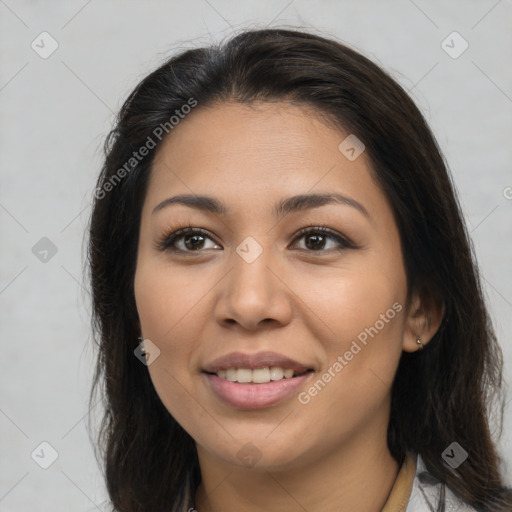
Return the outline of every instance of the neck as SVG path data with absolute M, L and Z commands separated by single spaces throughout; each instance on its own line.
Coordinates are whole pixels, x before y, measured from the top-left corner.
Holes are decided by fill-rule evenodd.
M 284 512 L 351 512 L 362 510 L 366 512 L 380 512 L 385 504 L 398 474 L 399 465 L 391 455 L 387 447 L 385 429 L 377 429 L 381 434 L 376 436 L 376 428 L 369 428 L 358 433 L 356 440 L 352 438 L 338 449 L 308 457 L 307 463 L 295 464 L 293 468 L 281 469 L 269 468 L 261 469 L 222 464 L 202 451 L 198 450 L 202 476 L 202 481 L 196 493 L 196 512 L 224 512 L 231 509 L 239 512 L 280 511 Z

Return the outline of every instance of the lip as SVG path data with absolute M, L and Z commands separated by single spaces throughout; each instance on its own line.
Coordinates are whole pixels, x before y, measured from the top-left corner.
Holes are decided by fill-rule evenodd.
M 203 372 L 214 373 L 231 368 L 240 368 L 253 369 L 276 366 L 286 369 L 292 369 L 297 373 L 302 373 L 310 369 L 315 370 L 312 366 L 304 364 L 278 353 L 269 351 L 265 351 L 252 354 L 248 354 L 240 352 L 233 352 L 220 357 L 209 363 L 203 367 Z
M 203 373 L 203 376 L 216 397 L 228 405 L 241 409 L 257 409 L 271 406 L 280 402 L 295 394 L 298 388 L 304 385 L 305 381 L 315 372 L 310 372 L 296 377 L 286 378 L 280 380 L 257 384 L 253 383 L 244 383 L 232 382 L 219 377 L 215 374 Z

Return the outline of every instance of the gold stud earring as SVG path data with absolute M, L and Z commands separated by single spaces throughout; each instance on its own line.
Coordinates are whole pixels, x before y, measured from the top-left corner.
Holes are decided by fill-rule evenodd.
M 424 347 L 419 336 L 416 341 L 419 346 L 419 349 L 418 350 L 422 351 Z

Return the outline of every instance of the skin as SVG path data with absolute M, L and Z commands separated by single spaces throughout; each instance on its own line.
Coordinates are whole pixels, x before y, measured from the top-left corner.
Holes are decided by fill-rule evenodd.
M 156 156 L 143 208 L 134 288 L 142 335 L 159 347 L 160 355 L 147 367 L 154 386 L 165 407 L 196 442 L 203 480 L 194 499 L 198 512 L 255 511 L 380 511 L 387 499 L 400 468 L 387 449 L 386 435 L 389 419 L 391 387 L 402 351 L 416 351 L 418 335 L 426 345 L 439 326 L 440 312 L 429 312 L 415 293 L 406 305 L 407 286 L 398 230 L 387 199 L 370 174 L 371 164 L 365 153 L 350 162 L 337 147 L 348 134 L 332 128 L 308 108 L 284 103 L 245 105 L 232 103 L 196 109 L 166 137 Z M 361 332 L 373 325 L 395 303 L 404 306 L 307 405 L 294 396 L 271 407 L 243 411 L 222 403 L 213 393 L 200 370 L 207 362 L 234 351 L 257 352 L 271 349 L 315 368 L 300 391 L 307 391 L 351 346 Z M 295 194 L 339 193 L 358 201 L 368 211 L 368 217 L 350 205 L 331 204 L 274 218 L 272 208 L 275 202 Z M 160 201 L 178 194 L 210 195 L 220 200 L 230 209 L 225 216 L 175 204 L 151 214 Z M 196 242 L 186 235 L 174 243 L 186 253 L 179 254 L 156 249 L 156 245 L 168 232 L 189 225 L 212 233 Z M 354 243 L 356 248 L 342 248 L 334 238 L 315 239 L 319 232 L 296 236 L 307 225 L 327 227 Z M 255 239 L 264 252 L 250 264 L 235 251 L 248 235 Z M 260 459 L 250 468 L 238 454 L 243 447 Z

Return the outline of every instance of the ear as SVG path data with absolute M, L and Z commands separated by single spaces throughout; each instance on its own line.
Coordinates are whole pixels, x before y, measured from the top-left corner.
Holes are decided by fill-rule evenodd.
M 421 285 L 416 287 L 412 295 L 407 312 L 403 343 L 403 351 L 410 352 L 414 352 L 427 345 L 439 329 L 444 315 L 444 307 L 439 296 Z M 418 338 L 421 342 L 421 345 L 417 342 Z

